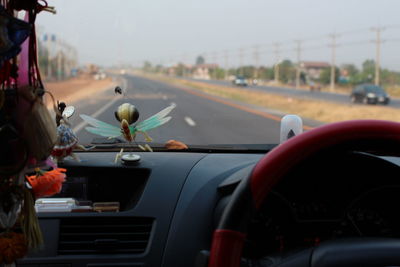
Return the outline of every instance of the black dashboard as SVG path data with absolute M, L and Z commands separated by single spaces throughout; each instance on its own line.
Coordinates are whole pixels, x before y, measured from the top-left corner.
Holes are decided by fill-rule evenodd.
M 87 152 L 78 154 L 82 162 L 66 161 L 63 166 L 67 169 L 68 179 L 59 197 L 73 197 L 83 202 L 118 202 L 120 207 L 118 212 L 73 211 L 69 212 L 40 212 L 39 217 L 45 240 L 45 247 L 19 262 L 17 266 L 91 266 L 193 266 L 200 251 L 209 250 L 212 233 L 233 191 L 240 181 L 248 175 L 254 165 L 263 155 L 255 153 L 206 153 L 170 152 L 138 153 L 143 159 L 133 167 L 114 163 L 115 152 Z M 347 237 L 367 237 L 371 236 L 400 237 L 400 220 L 397 212 L 400 195 L 399 167 L 396 158 L 384 158 L 365 153 L 351 152 L 329 152 L 310 159 L 294 169 L 274 188 L 249 226 L 243 257 L 253 259 L 285 253 L 316 245 L 325 240 Z

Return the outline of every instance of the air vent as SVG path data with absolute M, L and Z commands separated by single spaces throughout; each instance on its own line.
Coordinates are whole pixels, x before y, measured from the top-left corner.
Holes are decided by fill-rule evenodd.
M 146 250 L 150 235 L 153 223 L 153 218 L 119 217 L 97 217 L 95 218 L 77 218 L 61 219 L 60 223 L 60 227 L 58 251 L 59 256 L 60 255 L 104 254 L 137 254 L 142 253 Z

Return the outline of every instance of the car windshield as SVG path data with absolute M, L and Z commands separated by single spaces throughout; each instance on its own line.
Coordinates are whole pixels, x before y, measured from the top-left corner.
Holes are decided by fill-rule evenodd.
M 374 93 L 382 93 L 384 92 L 383 88 L 379 87 L 380 86 L 369 85 L 365 87 L 367 92 Z
M 130 125 L 134 140 L 140 143 L 151 141 L 155 144 L 164 144 L 170 140 L 176 140 L 188 145 L 276 144 L 280 142 L 280 128 L 282 116 L 296 114 L 302 118 L 304 131 L 329 123 L 344 120 L 365 119 L 400 120 L 400 94 L 400 56 L 398 52 L 400 29 L 398 17 L 400 1 L 355 1 L 339 0 L 334 2 L 325 0 L 278 1 L 248 0 L 221 1 L 209 0 L 147 0 L 137 1 L 116 0 L 67 0 L 47 2 L 55 7 L 57 13 L 41 12 L 37 17 L 37 33 L 40 70 L 46 87 L 57 100 L 75 108 L 75 113 L 68 119 L 81 144 L 88 144 L 95 140 L 99 142 L 129 141 L 121 131 L 123 118 Z M 366 88 L 371 92 L 380 92 L 383 85 L 392 99 L 374 103 L 351 97 L 352 89 L 365 83 L 372 84 Z M 170 106 L 160 118 L 142 123 L 149 117 Z M 102 125 L 90 123 L 90 118 L 102 121 Z M 49 107 L 54 103 L 47 97 Z M 135 106 L 123 106 L 124 102 Z

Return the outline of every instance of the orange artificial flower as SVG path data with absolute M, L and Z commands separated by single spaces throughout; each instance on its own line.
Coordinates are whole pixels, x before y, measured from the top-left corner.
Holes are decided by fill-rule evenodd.
M 60 192 L 62 187 L 62 183 L 65 181 L 66 173 L 65 175 L 66 169 L 58 168 L 53 170 L 45 172 L 38 170 L 38 175 L 29 176 L 25 176 L 31 185 L 36 199 L 38 198 L 51 196 Z
M 18 259 L 22 258 L 26 255 L 28 250 L 26 240 L 23 234 L 12 232 L 0 235 L 0 264 L 10 264 L 14 262 Z

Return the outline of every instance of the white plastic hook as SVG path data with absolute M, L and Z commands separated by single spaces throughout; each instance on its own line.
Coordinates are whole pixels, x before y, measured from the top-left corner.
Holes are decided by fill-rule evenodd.
M 297 115 L 285 115 L 281 120 L 280 138 L 280 142 L 281 144 L 289 139 L 294 136 L 296 136 L 302 133 L 303 131 L 303 123 L 301 118 Z

